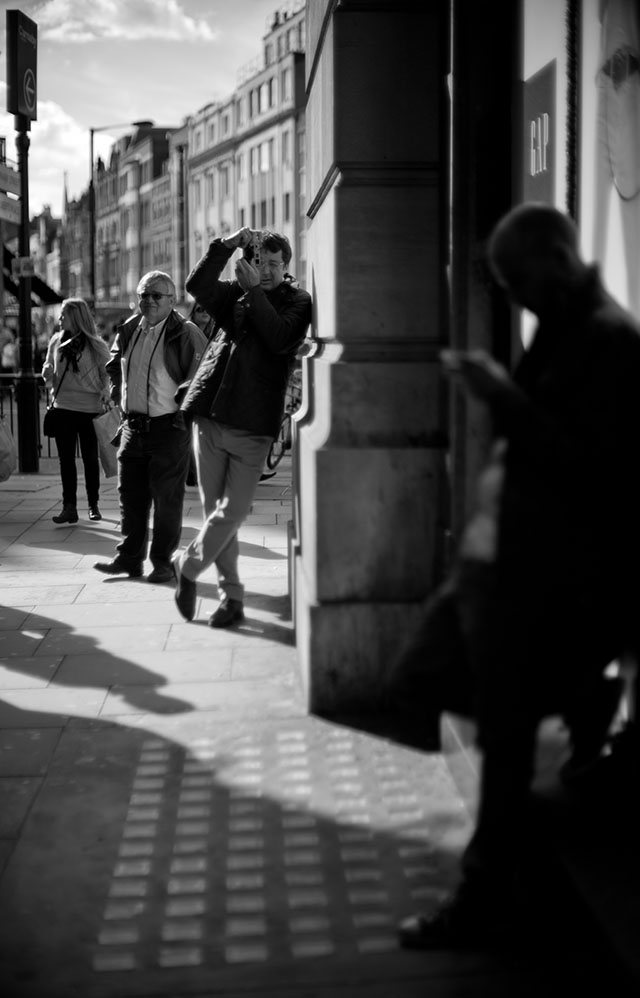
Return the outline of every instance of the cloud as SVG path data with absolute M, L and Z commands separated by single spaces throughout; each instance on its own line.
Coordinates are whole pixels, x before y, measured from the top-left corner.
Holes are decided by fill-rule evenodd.
M 206 20 L 194 18 L 187 14 L 179 0 L 76 0 L 48 0 L 38 11 L 38 21 L 40 37 L 48 41 L 67 43 L 79 43 L 114 40 L 125 41 L 138 41 L 146 39 L 174 41 L 210 42 L 218 36 Z
M 49 205 L 54 216 L 60 216 L 62 211 L 65 175 L 67 179 L 67 191 L 71 201 L 88 188 L 90 168 L 90 140 L 89 131 L 78 123 L 57 104 L 50 101 L 38 101 L 38 120 L 32 123 L 28 154 L 29 200 L 30 213 L 32 217 L 40 212 L 45 205 Z M 17 158 L 13 115 L 0 112 L 0 135 L 6 136 L 6 152 L 9 165 L 15 166 Z M 115 138 L 105 133 L 94 136 L 94 156 L 107 157 Z M 0 103 L 5 106 L 4 92 L 6 88 L 4 83 L 0 83 Z

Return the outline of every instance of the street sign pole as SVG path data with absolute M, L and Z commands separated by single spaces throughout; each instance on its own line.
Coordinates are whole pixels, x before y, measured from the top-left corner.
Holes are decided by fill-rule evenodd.
M 38 434 L 39 415 L 38 398 L 38 386 L 33 367 L 33 343 L 31 305 L 31 277 L 23 273 L 19 280 L 20 370 L 17 386 L 18 445 L 19 468 L 22 473 L 37 473 L 39 469 Z M 28 151 L 30 143 L 28 132 L 28 119 L 16 115 L 18 166 L 21 182 L 21 222 L 19 232 L 19 253 L 22 258 L 30 254 L 30 233 L 28 167 Z
M 37 25 L 19 10 L 6 10 L 7 59 L 7 110 L 15 115 L 16 141 L 20 187 L 19 255 L 23 258 L 30 256 L 30 235 L 28 158 L 30 121 L 37 119 Z M 18 448 L 19 470 L 25 474 L 39 471 L 39 424 L 38 385 L 33 367 L 33 344 L 31 306 L 31 275 L 23 270 L 19 280 L 20 369 L 17 381 Z

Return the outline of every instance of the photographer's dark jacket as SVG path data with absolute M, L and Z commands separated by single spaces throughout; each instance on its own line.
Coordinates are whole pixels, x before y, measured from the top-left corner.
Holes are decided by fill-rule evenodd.
M 285 279 L 275 290 L 266 292 L 258 286 L 245 293 L 237 281 L 222 281 L 218 278 L 233 253 L 216 238 L 186 280 L 186 289 L 216 321 L 217 332 L 206 350 L 181 406 L 190 416 L 206 416 L 231 427 L 247 431 L 258 436 L 276 436 L 280 425 L 287 383 L 296 352 L 303 341 L 311 319 L 311 298 L 307 292 L 295 286 L 291 279 Z
M 195 323 L 184 319 L 177 311 L 172 310 L 166 319 L 163 342 L 163 361 L 168 374 L 179 387 L 177 392 L 183 394 L 201 359 L 206 343 L 206 339 Z M 111 358 L 105 367 L 111 381 L 111 399 L 120 406 L 122 393 L 122 366 L 121 361 L 142 319 L 142 315 L 137 313 L 126 321 L 116 336 L 111 349 Z

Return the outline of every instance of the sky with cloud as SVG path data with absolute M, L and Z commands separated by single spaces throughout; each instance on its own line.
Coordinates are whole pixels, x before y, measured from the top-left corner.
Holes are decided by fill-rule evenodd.
M 32 216 L 49 204 L 55 216 L 61 214 L 65 176 L 70 199 L 79 196 L 89 183 L 89 129 L 150 118 L 159 126 L 176 127 L 204 105 L 232 93 L 237 84 L 237 71 L 260 55 L 269 16 L 289 4 L 276 0 L 21 0 L 0 0 L 0 136 L 6 136 L 7 161 L 16 160 L 14 116 L 6 113 L 6 9 L 19 10 L 36 23 L 38 31 L 37 118 L 31 125 L 29 156 L 29 205 Z M 106 156 L 115 138 L 127 129 L 95 133 L 94 154 Z

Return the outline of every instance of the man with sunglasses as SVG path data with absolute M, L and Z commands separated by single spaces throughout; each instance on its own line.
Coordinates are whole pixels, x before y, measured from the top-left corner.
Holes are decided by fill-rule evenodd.
M 209 565 L 216 564 L 220 604 L 208 622 L 213 628 L 227 627 L 243 619 L 243 587 L 238 574 L 238 530 L 249 511 L 269 447 L 279 428 L 290 371 L 311 319 L 311 297 L 286 273 L 292 253 L 287 237 L 271 232 L 255 232 L 246 227 L 225 238 L 214 239 L 186 281 L 186 289 L 215 320 L 217 328 L 181 406 L 193 423 L 193 442 L 204 521 L 199 534 L 175 561 L 177 579 L 176 604 L 184 619 L 192 620 L 196 612 L 196 579 Z M 235 265 L 235 280 L 220 280 L 221 274 L 237 248 L 244 252 Z
M 94 566 L 98 571 L 111 575 L 126 574 L 133 578 L 142 576 L 147 552 L 154 567 L 147 579 L 152 583 L 167 583 L 174 579 L 172 557 L 180 542 L 184 493 L 190 454 L 190 432 L 180 411 L 178 399 L 196 370 L 206 344 L 205 336 L 195 324 L 183 318 L 175 309 L 175 286 L 170 276 L 162 271 L 151 271 L 143 276 L 137 288 L 138 311 L 123 324 L 114 341 L 106 368 L 111 380 L 111 398 L 123 410 L 118 457 L 118 479 L 122 538 L 116 548 L 116 558 L 107 562 L 96 562 Z M 153 532 L 149 551 L 149 517 L 153 506 Z

